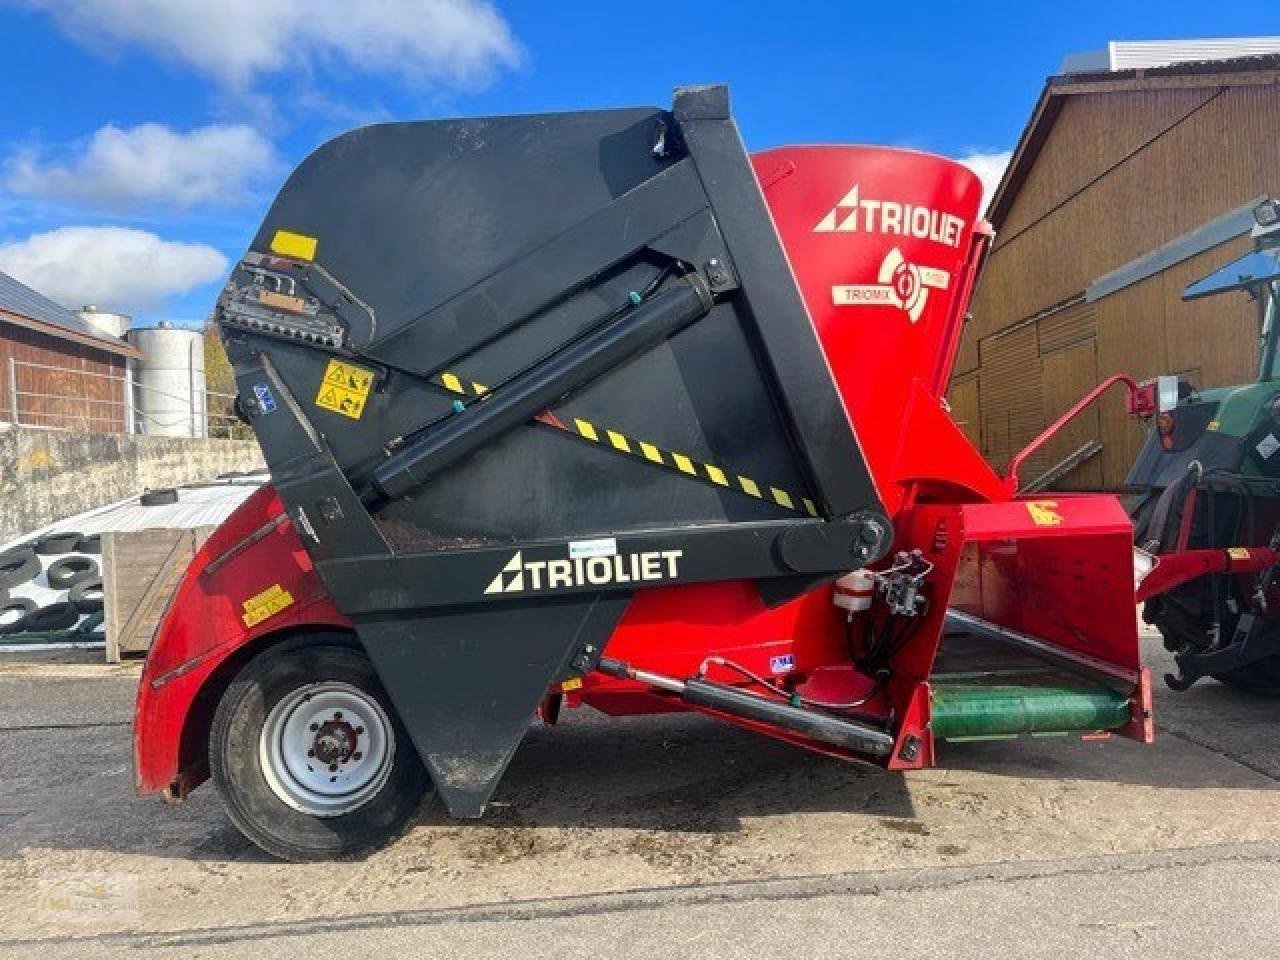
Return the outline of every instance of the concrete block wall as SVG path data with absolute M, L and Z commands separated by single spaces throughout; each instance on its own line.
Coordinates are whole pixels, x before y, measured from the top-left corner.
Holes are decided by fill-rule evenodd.
M 222 472 L 256 470 L 264 465 L 256 441 L 80 433 L 9 426 L 0 428 L 0 543 L 8 542 L 56 520 L 127 498 L 149 488 L 167 487 L 212 479 Z

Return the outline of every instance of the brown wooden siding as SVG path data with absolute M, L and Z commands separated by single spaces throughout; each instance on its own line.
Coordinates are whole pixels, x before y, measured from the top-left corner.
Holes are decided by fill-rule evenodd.
M 994 464 L 1002 468 L 1012 456 L 1038 434 L 1044 423 L 1041 389 L 1041 375 L 1035 324 L 1027 324 L 982 340 L 979 346 L 981 365 L 981 409 L 982 453 Z
M 1089 336 L 1045 352 L 1045 340 L 1041 339 L 1045 420 L 1049 424 L 1065 413 L 1098 382 L 1096 340 Z M 1023 479 L 1029 481 L 1076 453 L 1090 441 L 1099 438 L 1099 409 L 1096 404 L 1085 409 L 1047 443 L 1027 467 Z M 1102 463 L 1097 455 L 1081 464 L 1053 486 L 1062 489 L 1091 489 L 1100 485 L 1102 478 Z
M 1198 89 L 1073 96 L 1067 99 L 1001 228 L 997 244 L 1021 232 L 1051 209 L 1158 136 L 1216 93 L 1215 89 Z M 1079 137 L 1080 130 L 1090 131 L 1090 136 Z
M 1166 373 L 1182 375 L 1199 388 L 1253 380 L 1258 362 L 1256 309 L 1243 293 L 1222 295 L 1188 303 L 1179 298 L 1186 285 L 1245 252 L 1250 246 L 1249 237 L 1240 237 L 1174 266 L 1160 274 L 1097 301 L 1100 378 L 1122 372 L 1143 379 Z M 1145 437 L 1145 427 L 1126 416 L 1118 399 L 1102 402 L 1099 419 L 1104 481 L 1108 487 L 1120 486 Z
M 1068 392 L 1083 393 L 1099 379 L 1119 371 L 1142 377 L 1181 372 L 1204 387 L 1252 379 L 1257 362 L 1254 310 L 1242 294 L 1185 304 L 1179 300 L 1183 286 L 1249 248 L 1248 237 L 1238 238 L 1088 305 L 1070 305 L 1092 281 L 1264 193 L 1280 197 L 1280 151 L 1274 150 L 1274 131 L 1280 128 L 1280 86 L 1269 85 L 1076 94 L 1068 97 L 1005 217 L 978 289 L 956 369 L 980 384 L 980 446 L 995 465 L 1002 467 L 1018 437 L 1034 433 L 1073 402 Z M 1144 428 L 1125 417 L 1117 391 L 1051 450 L 1056 453 L 1081 446 L 1091 429 L 1103 444 L 1103 453 L 1070 474 L 1062 487 L 1120 487 L 1142 439 Z M 1011 328 L 1019 343 L 997 346 Z M 1028 387 L 1030 370 L 1038 382 Z
M 981 446 L 979 381 L 976 373 L 954 379 L 949 387 L 948 399 L 952 417 L 975 446 Z
M 9 323 L 0 318 L 0 420 L 34 426 L 53 427 L 88 432 L 124 432 L 125 412 L 122 379 L 125 375 L 125 361 L 123 357 Z M 18 418 L 14 417 L 12 372 L 17 372 Z

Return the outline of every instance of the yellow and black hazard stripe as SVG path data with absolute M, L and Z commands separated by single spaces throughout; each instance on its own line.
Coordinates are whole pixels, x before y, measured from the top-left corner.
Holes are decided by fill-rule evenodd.
M 702 462 L 682 453 L 661 448 L 654 444 L 580 418 L 573 418 L 571 423 L 543 421 L 552 426 L 618 452 L 714 485 L 732 490 L 757 499 L 771 501 L 786 509 L 816 518 L 819 514 L 811 498 L 797 496 L 785 489 L 764 483 L 713 464 Z M 436 383 L 453 393 L 465 396 L 481 396 L 490 391 L 487 385 L 446 370 L 433 379 Z

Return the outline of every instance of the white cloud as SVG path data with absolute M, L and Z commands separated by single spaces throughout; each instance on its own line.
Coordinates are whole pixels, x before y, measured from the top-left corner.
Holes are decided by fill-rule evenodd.
M 4 180 L 6 188 L 15 195 L 70 201 L 101 209 L 125 212 L 139 207 L 162 206 L 183 210 L 202 204 L 231 204 L 244 200 L 262 176 L 271 172 L 280 163 L 270 142 L 256 130 L 246 125 L 211 125 L 180 133 L 162 124 L 150 123 L 124 129 L 111 125 L 96 130 L 80 154 L 66 163 L 46 162 L 38 148 L 22 148 L 9 158 Z
M 0 269 L 54 300 L 72 308 L 91 302 L 126 312 L 142 311 L 161 305 L 167 298 L 221 278 L 229 270 L 226 256 L 208 245 L 165 241 L 152 232 L 118 227 L 69 226 L 33 235 L 23 241 L 0 245 Z
M 1012 155 L 1012 150 L 991 152 L 973 151 L 959 158 L 959 162 L 969 167 L 981 180 L 983 187 L 983 197 L 981 210 L 985 211 L 1007 167 Z
M 26 6 L 48 13 L 65 32 L 84 45 L 107 51 L 130 45 L 190 66 L 228 87 L 245 91 L 264 76 L 305 74 L 318 65 L 337 66 L 340 70 L 391 75 L 414 82 L 432 82 L 471 87 L 486 84 L 498 69 L 518 65 L 523 54 L 506 21 L 489 0 L 188 0 L 18 0 Z

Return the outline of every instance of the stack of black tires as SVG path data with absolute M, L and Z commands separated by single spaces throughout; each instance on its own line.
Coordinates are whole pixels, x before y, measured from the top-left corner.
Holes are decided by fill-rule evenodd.
M 103 612 L 102 582 L 97 557 L 101 552 L 100 536 L 72 532 L 48 533 L 28 543 L 0 553 L 0 637 L 22 634 L 52 634 L 91 631 L 102 622 Z M 53 598 L 43 604 L 19 591 Z M 22 590 L 28 586 L 46 588 Z

